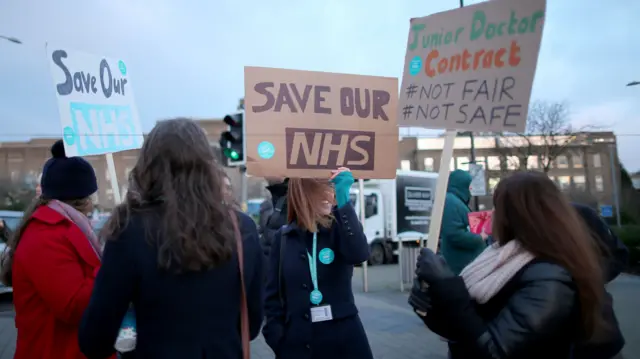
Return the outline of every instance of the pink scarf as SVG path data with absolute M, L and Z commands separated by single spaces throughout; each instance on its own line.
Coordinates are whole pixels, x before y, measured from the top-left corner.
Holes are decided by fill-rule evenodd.
M 56 200 L 51 200 L 47 206 L 60 214 L 78 226 L 85 236 L 98 257 L 102 258 L 103 247 L 93 230 L 89 218 L 71 206 L 63 202 Z
M 507 282 L 512 279 L 516 273 L 536 257 L 524 248 L 518 240 L 512 240 L 501 246 L 497 243 L 494 243 L 486 249 L 460 273 L 472 298 L 474 298 L 479 304 L 483 304 L 487 302 L 500 291 Z

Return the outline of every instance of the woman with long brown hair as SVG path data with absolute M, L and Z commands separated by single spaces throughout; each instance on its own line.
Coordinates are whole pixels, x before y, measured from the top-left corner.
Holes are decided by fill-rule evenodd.
M 332 172 L 331 180 L 290 178 L 287 197 L 289 224 L 277 231 L 272 245 L 265 305 L 267 320 L 262 333 L 278 359 L 298 359 L 302 358 L 321 359 L 334 358 L 369 359 L 373 358 L 366 334 L 358 315 L 351 286 L 354 265 L 366 261 L 369 255 L 368 242 L 349 199 L 349 190 L 354 181 L 350 171 L 345 167 Z
M 223 179 L 204 131 L 193 121 L 186 119 L 159 121 L 146 139 L 130 177 L 130 188 L 123 203 L 116 207 L 100 235 L 106 240 L 101 269 L 98 273 L 90 303 L 84 315 L 79 336 L 80 348 L 88 359 L 102 359 L 115 352 L 114 346 L 122 320 L 132 305 L 135 315 L 136 335 L 135 350 L 127 355 L 140 359 L 197 359 L 208 358 L 237 359 L 248 354 L 248 339 L 258 336 L 263 319 L 263 259 L 256 226 L 250 217 L 234 210 L 225 201 Z
M 521 172 L 504 179 L 498 185 L 494 194 L 493 234 L 496 241 L 463 270 L 459 276 L 454 276 L 443 259 L 426 249 L 421 251 L 416 272 L 418 279 L 409 301 L 431 330 L 448 339 L 451 358 L 534 359 L 569 359 L 575 343 L 598 337 L 604 328 L 601 313 L 604 284 L 598 249 L 575 210 L 553 182 L 543 173 Z
M 82 357 L 78 342 L 78 331 L 83 313 L 88 305 L 93 287 L 96 273 L 100 265 L 101 245 L 94 233 L 87 215 L 92 209 L 91 195 L 97 191 L 97 180 L 91 164 L 79 157 L 66 157 L 63 143 L 60 139 L 51 148 L 52 157 L 44 165 L 40 194 L 25 212 L 22 220 L 8 245 L 8 250 L 3 259 L 3 282 L 13 288 L 16 315 L 15 319 L 18 336 L 15 359 L 76 359 Z

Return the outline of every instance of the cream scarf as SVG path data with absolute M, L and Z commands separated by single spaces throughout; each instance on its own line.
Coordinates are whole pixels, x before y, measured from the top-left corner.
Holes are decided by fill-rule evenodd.
M 460 275 L 463 279 L 470 294 L 479 304 L 483 304 L 487 302 L 501 290 L 505 284 L 511 280 L 516 273 L 536 257 L 525 249 L 518 240 L 512 240 L 501 246 L 496 242 L 487 248 L 472 262 L 464 268 Z

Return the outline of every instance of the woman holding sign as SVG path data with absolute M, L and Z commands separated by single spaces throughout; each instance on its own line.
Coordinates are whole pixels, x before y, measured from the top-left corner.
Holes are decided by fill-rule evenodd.
M 332 172 L 330 180 L 302 179 L 290 178 L 288 196 L 288 224 L 276 232 L 270 256 L 270 271 L 267 286 L 265 307 L 267 319 L 263 332 L 266 342 L 274 351 L 278 359 L 331 358 L 369 359 L 373 356 L 354 301 L 351 283 L 354 265 L 366 261 L 369 255 L 369 246 L 357 216 L 349 200 L 349 190 L 354 180 L 349 168 L 341 168 Z
M 456 276 L 444 260 L 427 249 L 423 249 L 418 259 L 416 274 L 422 285 L 414 285 L 409 302 L 431 330 L 448 339 L 452 359 L 481 358 L 510 359 L 558 359 L 579 358 L 572 354 L 578 343 L 606 340 L 606 324 L 602 316 L 605 290 L 598 249 L 581 220 L 555 184 L 545 174 L 533 172 L 520 172 L 500 181 L 494 193 L 493 234 L 496 241 Z M 611 358 L 616 350 L 608 356 L 597 356 L 603 359 Z

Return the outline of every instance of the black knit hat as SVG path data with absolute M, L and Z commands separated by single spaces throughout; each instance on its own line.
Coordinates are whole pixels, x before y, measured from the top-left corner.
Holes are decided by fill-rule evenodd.
M 69 200 L 86 198 L 96 192 L 98 188 L 96 176 L 92 165 L 81 157 L 66 157 L 63 141 L 58 139 L 51 149 L 52 157 L 45 163 L 41 180 L 42 198 L 62 200 Z

